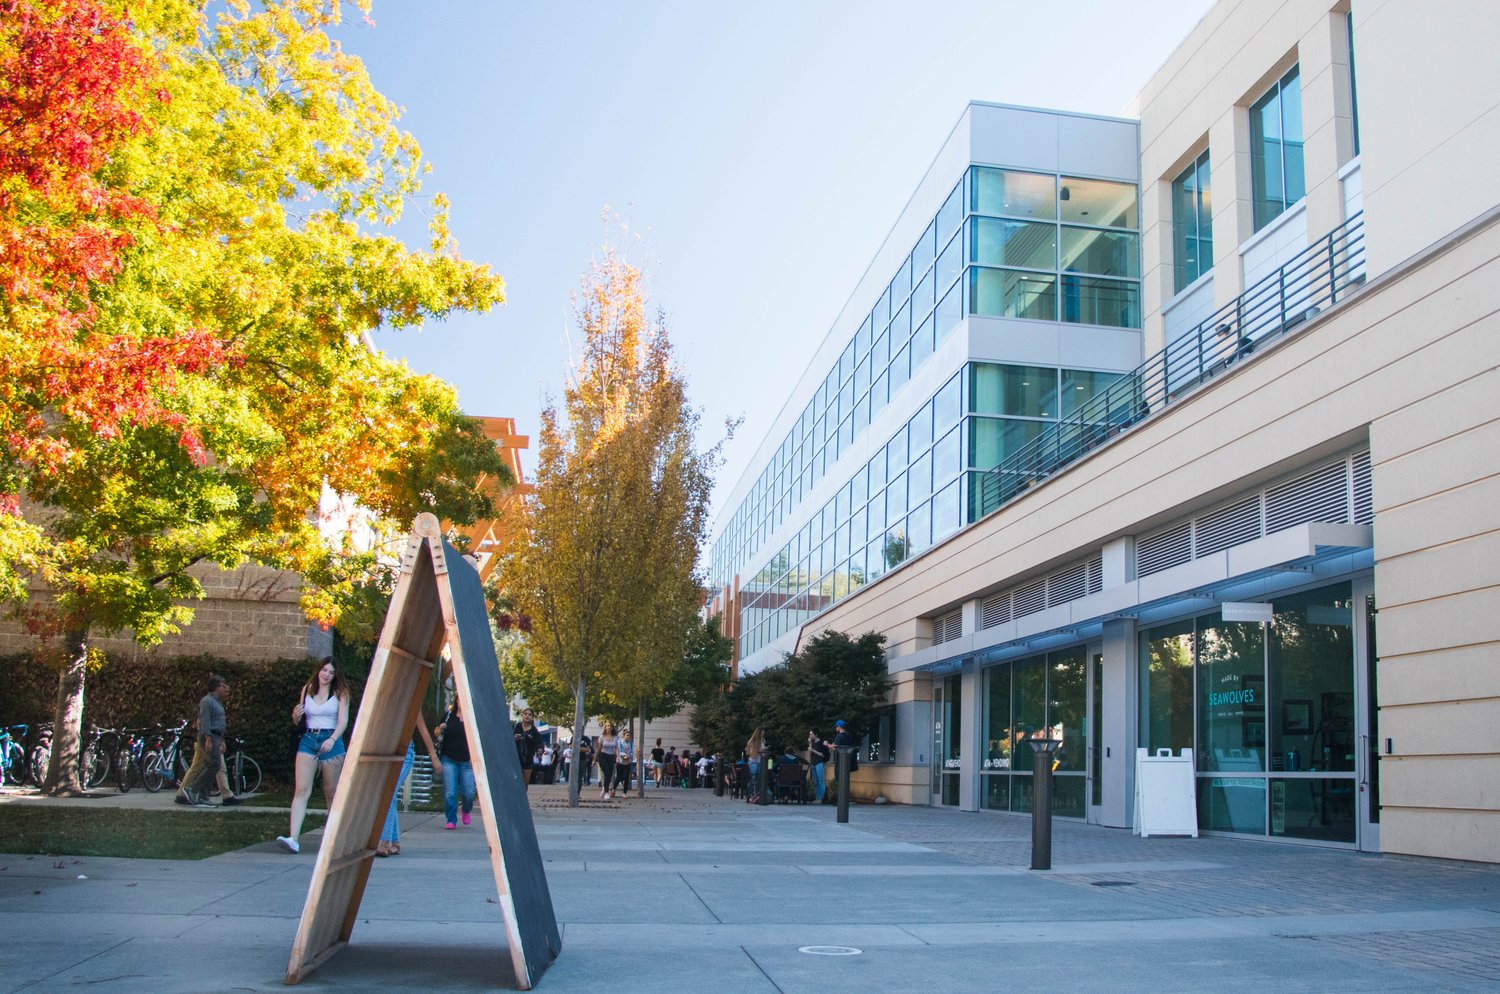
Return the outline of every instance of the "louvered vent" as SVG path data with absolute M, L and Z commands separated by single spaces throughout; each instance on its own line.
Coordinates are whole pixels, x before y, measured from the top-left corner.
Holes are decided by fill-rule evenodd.
M 1088 563 L 1082 562 L 1054 574 L 1048 581 L 1047 606 L 1055 606 L 1084 596 L 1087 591 Z
M 1175 527 L 1140 540 L 1137 549 L 1137 573 L 1142 577 L 1188 562 L 1191 556 L 1191 522 L 1184 522 Z
M 1284 529 L 1311 522 L 1346 522 L 1350 521 L 1349 508 L 1348 475 L 1345 462 L 1342 461 L 1266 491 L 1266 533 L 1270 534 Z
M 981 629 L 989 629 L 1005 623 L 1011 620 L 1011 595 L 1007 592 L 988 597 L 981 602 L 980 625 Z
M 958 639 L 962 634 L 962 614 L 961 610 L 933 620 L 933 644 L 939 644 Z
M 1099 593 L 1103 588 L 1102 563 L 1102 555 L 1090 561 L 1088 565 L 1088 594 Z
M 1370 452 L 1359 452 L 1353 456 L 1353 474 L 1354 524 L 1371 525 L 1374 519 L 1373 504 L 1372 470 Z
M 1235 503 L 1215 510 L 1197 519 L 1194 552 L 1195 558 L 1211 554 L 1261 537 L 1261 501 L 1258 493 Z
M 1047 605 L 1046 590 L 1046 579 L 1042 578 L 1016 590 L 1014 596 L 1014 616 L 1018 618 L 1033 614 L 1045 609 Z

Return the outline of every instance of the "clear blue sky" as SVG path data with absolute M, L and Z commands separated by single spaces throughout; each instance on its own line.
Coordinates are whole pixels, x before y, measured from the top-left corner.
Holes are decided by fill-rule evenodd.
M 464 315 L 416 332 L 376 332 L 377 346 L 455 384 L 468 413 L 514 417 L 533 441 L 544 399 L 559 395 L 568 369 L 569 296 L 600 244 L 618 237 L 618 224 L 600 221 L 605 208 L 624 217 L 640 241 L 631 254 L 648 269 L 695 403 L 704 410 L 704 446 L 720 438 L 725 418 L 743 418 L 717 487 L 719 502 L 729 492 L 969 99 L 1118 115 L 1207 9 L 1211 0 L 1077 0 L 1068 3 L 972 2 L 484 2 L 376 0 L 373 28 L 354 21 L 339 31 L 346 50 L 363 58 L 378 88 L 406 109 L 402 124 L 416 135 L 434 168 L 424 192 L 445 191 L 453 200 L 453 229 L 465 257 L 491 263 L 506 278 L 508 303 L 487 315 Z

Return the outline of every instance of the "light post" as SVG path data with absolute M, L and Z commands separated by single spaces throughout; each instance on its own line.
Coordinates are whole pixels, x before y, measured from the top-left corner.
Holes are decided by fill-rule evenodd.
M 1034 752 L 1031 870 L 1051 870 L 1052 811 L 1052 774 L 1055 752 L 1062 741 L 1048 737 L 1029 739 Z

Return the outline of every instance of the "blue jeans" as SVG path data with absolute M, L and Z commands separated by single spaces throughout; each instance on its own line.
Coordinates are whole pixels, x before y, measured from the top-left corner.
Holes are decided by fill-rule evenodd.
M 469 762 L 459 762 L 442 756 L 441 760 L 444 782 L 444 798 L 446 821 L 451 824 L 457 821 L 458 807 L 458 792 L 461 776 L 463 791 L 463 810 L 466 814 L 472 810 L 475 794 L 475 781 L 472 766 Z
M 810 770 L 814 785 L 817 802 L 821 803 L 824 798 L 826 789 L 825 764 L 821 763 L 816 763 L 811 765 Z
M 415 754 L 413 745 L 409 744 L 406 754 L 398 779 L 395 792 L 392 797 L 385 824 L 380 837 L 381 841 L 394 843 L 399 841 L 399 823 L 397 809 L 397 803 L 402 785 L 409 774 L 414 762 Z

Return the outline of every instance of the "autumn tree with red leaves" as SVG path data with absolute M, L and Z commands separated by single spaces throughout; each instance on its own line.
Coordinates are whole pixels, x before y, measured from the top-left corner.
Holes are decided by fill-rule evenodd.
M 503 282 L 487 267 L 460 259 L 446 228 L 446 201 L 427 199 L 433 241 L 420 252 L 372 230 L 394 223 L 418 194 L 424 166 L 415 140 L 397 126 L 398 112 L 326 31 L 341 15 L 340 0 L 228 0 L 211 15 L 191 0 L 0 0 L 0 598 L 24 616 L 60 672 L 49 793 L 78 790 L 77 757 L 91 638 L 126 630 L 147 646 L 189 624 L 203 570 L 253 563 L 303 572 L 308 616 L 328 624 L 337 621 L 346 595 L 374 574 L 374 559 L 329 546 L 310 517 L 324 485 L 403 525 L 423 509 L 462 524 L 492 511 L 472 484 L 478 473 L 505 474 L 496 451 L 443 383 L 385 359 L 367 346 L 371 329 L 412 327 L 455 310 L 482 310 L 503 301 Z

